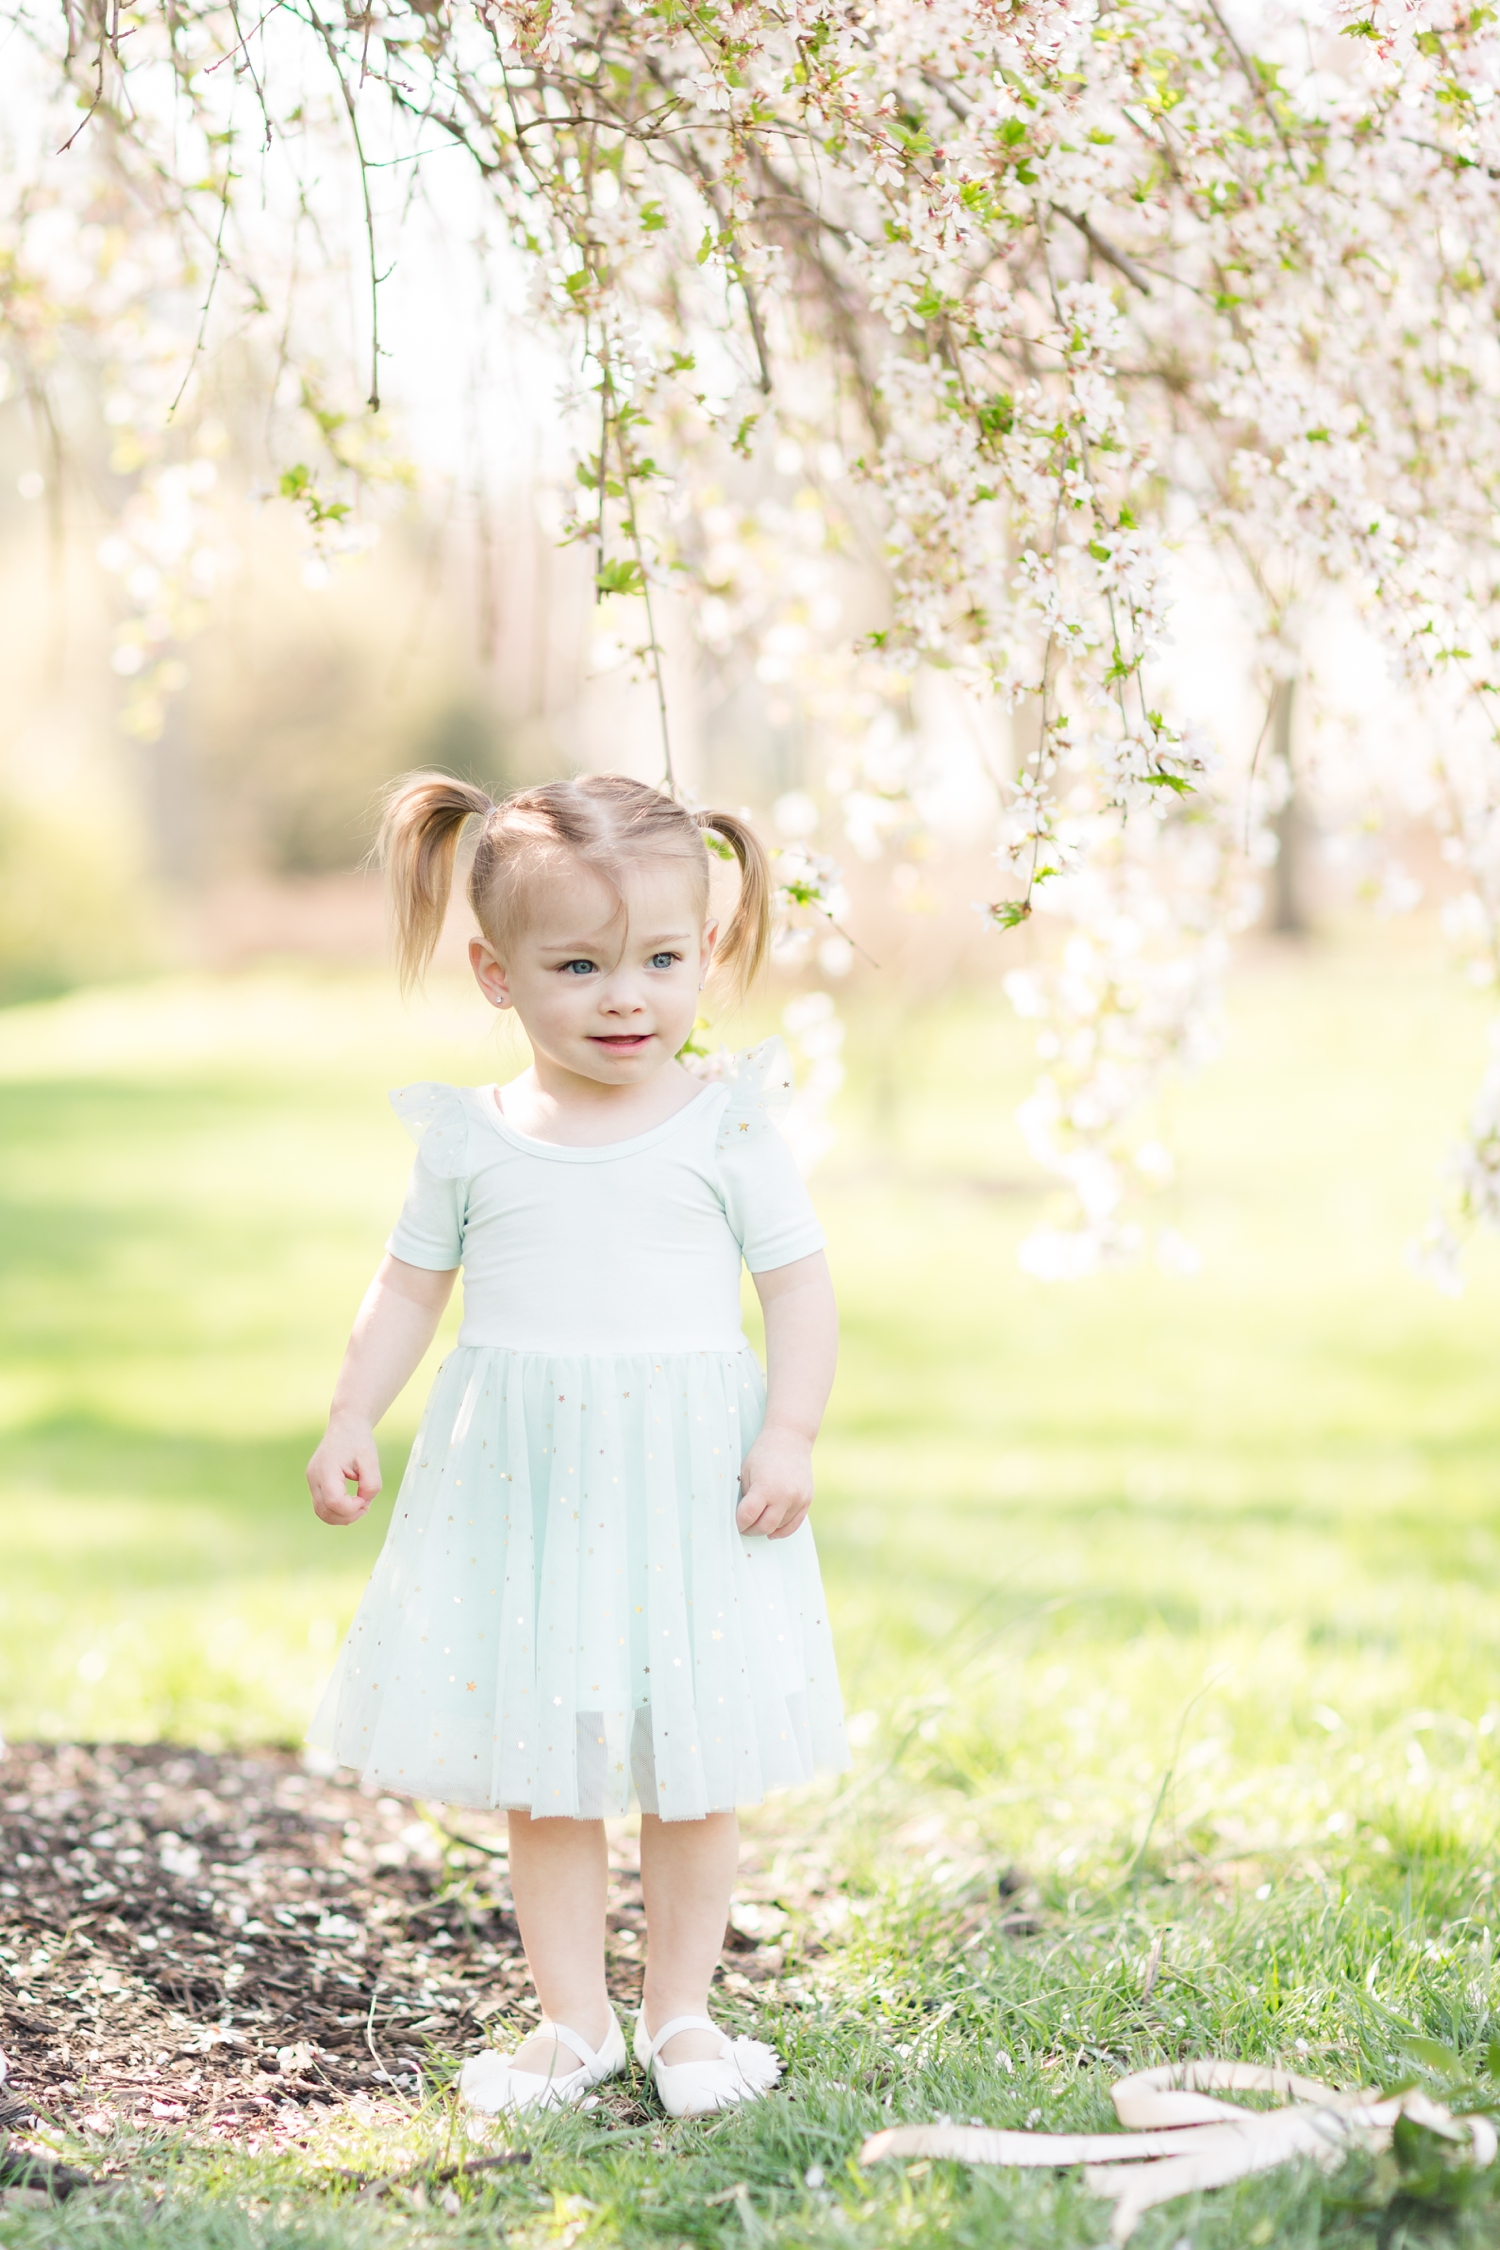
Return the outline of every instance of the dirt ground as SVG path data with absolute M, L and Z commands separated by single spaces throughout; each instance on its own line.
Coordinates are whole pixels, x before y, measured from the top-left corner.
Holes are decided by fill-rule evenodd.
M 0 2129 L 38 2115 L 98 2133 L 117 2123 L 149 2127 L 153 2120 L 232 2138 L 290 2138 L 323 2111 L 356 2097 L 415 2093 L 429 2068 L 479 2047 L 491 2018 L 535 2016 L 505 1877 L 501 1817 L 419 1808 L 307 1769 L 295 1754 L 267 1751 L 216 1755 L 172 1746 L 19 1744 L 0 1755 L 0 2048 L 8 2068 L 0 2089 Z M 786 1916 L 768 1897 L 757 1904 L 752 1874 L 728 1932 L 721 1980 L 741 1992 L 780 1973 Z M 625 1838 L 618 1843 L 609 1940 L 609 1984 L 619 2012 L 638 2005 L 644 1929 L 637 1869 Z M 610 2104 L 635 2113 L 624 2089 L 607 2093 Z

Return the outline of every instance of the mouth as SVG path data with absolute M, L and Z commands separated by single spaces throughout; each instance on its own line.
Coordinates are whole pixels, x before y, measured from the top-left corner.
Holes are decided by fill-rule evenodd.
M 648 1046 L 654 1037 L 654 1033 L 591 1035 L 591 1042 L 608 1052 L 624 1055 L 636 1052 Z

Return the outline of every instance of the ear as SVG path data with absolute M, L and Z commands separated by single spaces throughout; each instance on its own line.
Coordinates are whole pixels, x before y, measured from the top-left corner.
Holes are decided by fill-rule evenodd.
M 471 968 L 482 993 L 493 1006 L 503 1009 L 513 1006 L 506 971 L 488 941 L 480 936 L 469 941 L 468 954 Z
M 710 920 L 705 924 L 702 934 L 700 949 L 699 978 L 699 988 L 701 991 L 710 971 L 713 954 L 719 934 L 717 921 Z

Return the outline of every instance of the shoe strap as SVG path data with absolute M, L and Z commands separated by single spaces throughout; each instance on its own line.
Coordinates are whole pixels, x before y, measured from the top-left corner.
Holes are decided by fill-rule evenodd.
M 684 2014 L 671 2019 L 650 2040 L 652 2060 L 656 2061 L 663 2046 L 680 2032 L 688 2030 L 704 2030 L 714 2034 L 727 2046 L 731 2044 L 721 2029 L 704 2014 Z
M 571 2049 L 585 2069 L 595 2070 L 599 2062 L 599 2054 L 577 2031 L 566 2025 L 549 2019 L 545 2019 L 537 2026 L 540 2034 L 551 2033 L 556 2042 Z M 603 2044 L 608 2044 L 609 2033 L 607 2029 Z M 613 2029 L 614 2019 L 612 2014 L 610 2022 Z

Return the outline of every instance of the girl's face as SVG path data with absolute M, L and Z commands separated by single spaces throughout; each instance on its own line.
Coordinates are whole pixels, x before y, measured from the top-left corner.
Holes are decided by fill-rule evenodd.
M 668 862 L 643 862 L 624 868 L 619 899 L 600 878 L 584 867 L 543 891 L 527 926 L 509 946 L 504 961 L 483 937 L 470 941 L 470 961 L 482 990 L 495 1005 L 515 1008 L 535 1051 L 575 1075 L 606 1085 L 635 1085 L 674 1058 L 694 1027 L 700 990 L 709 964 L 716 928 L 701 921 L 698 891 L 687 870 Z

